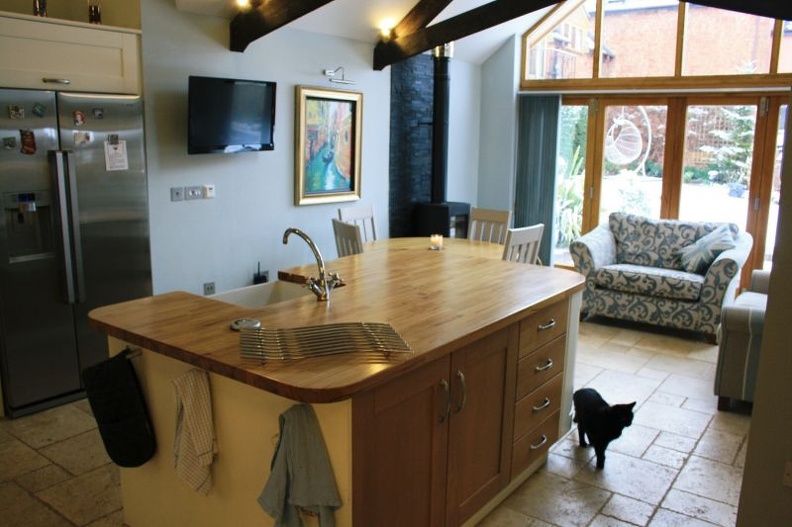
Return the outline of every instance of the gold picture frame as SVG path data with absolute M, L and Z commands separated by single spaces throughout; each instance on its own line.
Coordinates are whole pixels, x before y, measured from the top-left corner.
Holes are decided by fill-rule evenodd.
M 362 119 L 363 94 L 358 92 L 301 86 L 296 86 L 295 189 L 295 205 L 305 205 L 360 200 Z

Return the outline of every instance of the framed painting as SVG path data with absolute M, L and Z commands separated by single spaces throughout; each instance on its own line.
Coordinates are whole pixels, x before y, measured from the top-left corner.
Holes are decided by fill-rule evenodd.
M 362 116 L 363 93 L 357 92 L 298 86 L 296 90 L 295 188 L 295 205 L 301 205 L 360 200 Z

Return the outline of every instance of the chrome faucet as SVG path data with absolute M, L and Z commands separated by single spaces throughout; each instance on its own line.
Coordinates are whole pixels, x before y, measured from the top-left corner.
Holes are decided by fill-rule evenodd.
M 305 283 L 306 287 L 316 295 L 318 301 L 328 301 L 330 291 L 342 283 L 342 280 L 337 273 L 331 273 L 328 275 L 323 258 L 318 248 L 311 238 L 304 232 L 296 228 L 291 227 L 286 229 L 283 236 L 283 244 L 286 245 L 291 234 L 295 234 L 302 238 L 309 246 L 313 252 L 318 266 L 319 274 L 318 278 L 309 277 Z

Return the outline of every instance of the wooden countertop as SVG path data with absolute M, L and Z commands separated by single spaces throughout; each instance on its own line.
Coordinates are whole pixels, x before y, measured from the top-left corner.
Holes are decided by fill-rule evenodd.
M 254 310 L 185 292 L 173 292 L 95 309 L 88 314 L 92 325 L 107 335 L 298 401 L 317 403 L 342 400 L 446 354 L 506 326 L 547 305 L 583 289 L 584 278 L 573 271 L 501 261 L 502 245 L 446 238 L 443 251 L 428 250 L 428 238 L 398 238 L 367 243 L 364 253 L 326 262 L 328 270 L 338 272 L 346 285 L 332 291 L 330 302 L 318 302 L 313 294 Z M 229 329 L 230 322 L 241 317 L 257 318 L 267 327 L 294 327 L 356 321 L 390 323 L 413 348 L 414 355 L 379 364 L 357 362 L 353 354 L 265 364 L 239 357 L 239 334 Z M 280 278 L 301 281 L 303 277 L 318 274 L 314 263 L 280 272 Z

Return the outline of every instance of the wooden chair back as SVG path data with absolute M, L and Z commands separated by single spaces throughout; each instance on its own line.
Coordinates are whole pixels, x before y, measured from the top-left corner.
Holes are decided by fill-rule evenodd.
M 509 229 L 506 238 L 502 260 L 524 263 L 528 263 L 542 265 L 538 255 L 542 236 L 545 224 L 539 223 L 528 227 Z
M 363 242 L 360 227 L 357 225 L 348 223 L 332 218 L 333 227 L 338 255 L 340 257 L 362 253 L 363 251 Z
M 344 208 L 338 208 L 338 218 L 343 222 L 358 225 L 360 228 L 363 241 L 373 241 L 377 239 L 373 205 Z
M 486 241 L 503 244 L 505 240 L 511 221 L 511 211 L 479 208 L 473 207 L 470 214 L 470 220 L 468 230 L 468 238 L 473 240 Z

